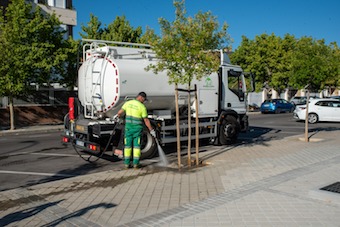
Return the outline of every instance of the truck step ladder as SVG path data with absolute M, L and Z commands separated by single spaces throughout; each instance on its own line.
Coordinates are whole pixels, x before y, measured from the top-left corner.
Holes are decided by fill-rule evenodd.
M 84 93 L 85 97 L 84 98 L 85 101 L 84 112 L 85 117 L 93 119 L 97 118 L 96 113 L 98 112 L 102 112 L 104 103 L 103 96 L 103 89 L 102 82 L 103 70 L 105 67 L 106 59 L 109 53 L 107 46 L 108 45 L 104 43 L 100 43 L 94 42 L 90 44 L 84 45 L 83 50 L 83 58 L 85 63 L 87 58 L 93 58 L 86 66 L 86 71 L 90 71 L 90 76 L 87 72 L 85 75 L 85 79 L 90 86 L 87 87 L 90 89 L 91 96 L 89 97 Z M 102 59 L 102 61 L 99 69 L 95 66 L 97 59 Z

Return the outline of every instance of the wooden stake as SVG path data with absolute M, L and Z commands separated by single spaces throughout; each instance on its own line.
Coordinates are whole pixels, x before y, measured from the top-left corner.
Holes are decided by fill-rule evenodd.
M 176 127 L 177 143 L 177 147 L 178 163 L 178 167 L 180 170 L 181 166 L 181 151 L 180 134 L 179 116 L 179 111 L 178 94 L 178 86 L 176 83 L 175 88 L 175 94 L 176 116 Z
M 309 113 L 308 115 L 309 107 L 309 92 L 307 89 L 307 96 L 306 105 L 306 109 L 305 124 L 305 142 L 309 142 L 308 133 L 308 119 Z
M 188 166 L 191 167 L 191 104 L 190 106 L 191 100 L 190 89 L 190 85 L 189 83 L 188 90 Z

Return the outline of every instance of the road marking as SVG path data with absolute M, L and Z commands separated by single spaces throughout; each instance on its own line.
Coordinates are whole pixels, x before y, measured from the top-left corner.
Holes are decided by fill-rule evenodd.
M 35 155 L 50 156 L 55 156 L 70 157 L 77 157 L 80 155 L 74 154 L 65 154 L 49 153 L 39 153 L 35 152 L 33 153 L 27 153 L 30 154 Z M 90 155 L 82 155 L 85 157 L 86 157 Z
M 36 138 L 44 137 L 48 137 L 52 135 L 50 134 L 40 134 L 38 135 L 32 135 L 27 137 L 30 138 L 35 138 L 38 137 Z
M 30 175 L 46 176 L 59 177 L 73 177 L 78 175 L 63 174 L 53 173 L 47 173 L 31 172 L 14 171 L 12 171 L 0 170 L 0 174 L 2 173 L 9 174 L 13 174 Z
M 79 157 L 79 155 L 77 154 L 63 154 L 57 153 L 59 154 L 55 153 L 42 153 L 32 152 L 34 153 L 28 152 L 20 152 L 16 153 L 0 155 L 0 157 L 8 156 L 12 156 L 27 155 L 37 155 L 48 156 L 52 156 L 69 157 Z M 88 157 L 91 155 L 81 155 L 84 157 Z

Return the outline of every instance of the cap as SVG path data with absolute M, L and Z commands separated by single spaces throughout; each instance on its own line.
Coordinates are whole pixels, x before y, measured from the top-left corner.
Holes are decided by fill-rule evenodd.
M 146 100 L 147 100 L 147 96 L 145 92 L 141 92 L 137 95 L 142 97 Z

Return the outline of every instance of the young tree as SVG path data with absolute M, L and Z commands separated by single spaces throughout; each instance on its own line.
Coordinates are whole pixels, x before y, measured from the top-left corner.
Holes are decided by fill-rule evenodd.
M 178 84 L 186 85 L 189 91 L 191 88 L 191 82 L 195 79 L 199 80 L 203 77 L 217 71 L 220 63 L 215 54 L 211 51 L 225 47 L 226 43 L 231 40 L 227 34 L 227 24 L 224 24 L 221 30 L 219 30 L 219 25 L 215 17 L 209 12 L 204 13 L 200 12 L 193 17 L 186 17 L 186 11 L 184 5 L 184 0 L 180 1 L 174 1 L 174 5 L 176 9 L 175 14 L 175 20 L 171 23 L 163 18 L 159 19 L 161 29 L 162 37 L 155 38 L 154 33 L 150 32 L 151 38 L 149 42 L 152 46 L 153 50 L 159 59 L 156 65 L 148 65 L 147 70 L 151 70 L 155 73 L 166 70 L 170 84 L 175 84 L 176 90 Z M 179 139 L 179 127 L 178 110 L 176 111 L 177 121 L 177 136 Z M 190 107 L 188 117 L 189 125 L 188 127 L 189 131 L 188 135 L 190 135 Z M 190 137 L 188 146 L 190 150 Z M 181 147 L 178 144 L 178 152 Z
M 218 70 L 219 64 L 217 57 L 211 50 L 221 49 L 226 47 L 226 43 L 231 41 L 226 31 L 228 27 L 225 23 L 220 31 L 219 25 L 215 17 L 209 12 L 204 13 L 200 12 L 193 17 L 185 17 L 186 13 L 184 6 L 184 0 L 180 1 L 175 1 L 174 5 L 176 9 L 175 15 L 176 15 L 175 21 L 172 23 L 161 17 L 159 21 L 161 28 L 162 36 L 149 42 L 160 60 L 156 65 L 150 65 L 147 69 L 157 73 L 166 69 L 170 84 L 185 84 L 189 86 L 193 79 L 200 80 L 203 76 L 208 75 Z
M 32 5 L 24 0 L 12 0 L 6 9 L 6 13 L 0 16 L 0 57 L 7 60 L 0 62 L 0 96 L 5 96 L 9 97 L 10 116 L 10 128 L 12 131 L 15 127 L 14 123 L 13 98 L 17 97 L 28 91 L 31 82 L 48 82 L 51 74 L 59 64 L 67 58 L 66 54 L 63 50 L 64 45 L 62 37 L 64 32 L 60 28 L 60 23 L 55 15 L 44 15 L 41 11 L 40 7 L 32 8 Z

